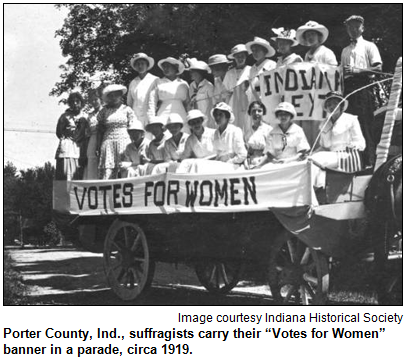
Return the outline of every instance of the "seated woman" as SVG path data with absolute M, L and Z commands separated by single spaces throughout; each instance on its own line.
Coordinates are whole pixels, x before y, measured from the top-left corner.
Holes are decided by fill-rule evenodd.
M 149 140 L 145 138 L 145 133 L 143 125 L 141 121 L 137 120 L 133 120 L 127 127 L 127 131 L 131 140 L 131 143 L 127 145 L 123 155 L 123 160 L 120 164 L 122 178 L 129 177 L 133 177 L 138 176 L 138 166 L 145 163 L 146 159 L 146 149 L 149 143 Z
M 146 152 L 145 165 L 138 165 L 138 176 L 157 174 L 159 169 L 155 169 L 156 165 L 165 162 L 165 142 L 168 138 L 165 132 L 165 123 L 162 117 L 155 117 L 148 123 L 146 127 L 146 131 L 150 132 L 154 137 L 146 147 Z
M 258 166 L 264 169 L 273 167 L 276 164 L 284 164 L 304 159 L 307 153 L 310 149 L 307 139 L 301 127 L 293 123 L 292 121 L 296 115 L 296 112 L 293 105 L 287 102 L 281 102 L 275 110 L 275 115 L 280 123 L 270 131 L 267 141 L 267 145 L 265 149 L 266 155 Z
M 258 101 L 254 101 L 249 105 L 248 109 L 248 113 L 251 117 L 252 127 L 247 140 L 248 158 L 248 169 L 257 166 L 262 160 L 264 156 L 264 152 L 266 145 L 267 139 L 272 129 L 272 127 L 263 121 L 263 115 L 266 115 L 266 108 L 264 104 Z
M 366 144 L 357 117 L 344 112 L 348 105 L 348 101 L 338 92 L 331 92 L 327 94 L 323 107 L 329 115 L 325 123 L 321 126 L 320 143 L 320 149 L 310 157 L 318 166 L 350 172 L 358 171 L 362 169 L 362 164 L 361 153 L 365 148 Z
M 178 114 L 174 113 L 170 114 L 167 122 L 166 127 L 172 136 L 167 139 L 164 144 L 164 162 L 156 165 L 153 171 L 155 173 L 175 172 L 181 160 L 181 157 L 184 151 L 186 142 L 189 135 L 183 132 L 182 131 L 183 124 L 183 120 Z

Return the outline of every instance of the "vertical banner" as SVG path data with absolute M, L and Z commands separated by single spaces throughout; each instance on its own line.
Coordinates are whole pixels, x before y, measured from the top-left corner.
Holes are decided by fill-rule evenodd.
M 268 111 L 267 118 L 271 123 L 276 123 L 276 119 L 273 111 L 280 102 L 284 101 L 292 103 L 295 107 L 297 114 L 296 120 L 313 120 L 320 121 L 325 119 L 326 115 L 323 109 L 322 104 L 326 94 L 331 91 L 343 91 L 343 80 L 341 67 L 322 64 L 304 62 L 281 67 L 273 70 L 262 73 L 260 76 L 261 99 Z

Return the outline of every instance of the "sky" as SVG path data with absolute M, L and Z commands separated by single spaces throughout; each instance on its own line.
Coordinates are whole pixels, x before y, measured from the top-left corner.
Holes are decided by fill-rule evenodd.
M 54 156 L 58 142 L 55 132 L 56 122 L 65 109 L 65 105 L 58 105 L 58 98 L 49 96 L 52 87 L 59 79 L 61 71 L 58 67 L 67 60 L 62 56 L 59 44 L 59 39 L 54 36 L 57 29 L 61 28 L 68 10 L 58 10 L 51 4 L 35 5 L 8 4 L 4 6 L 4 162 L 11 161 L 19 169 L 41 166 L 48 161 L 54 162 Z M 13 131 L 5 131 L 9 129 L 25 129 L 51 131 L 48 133 L 40 133 Z

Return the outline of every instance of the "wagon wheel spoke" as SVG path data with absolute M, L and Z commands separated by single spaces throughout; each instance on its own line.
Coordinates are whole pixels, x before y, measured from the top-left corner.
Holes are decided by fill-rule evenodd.
M 135 252 L 138 247 L 139 247 L 141 238 L 141 235 L 138 233 L 136 238 L 135 238 L 130 250 L 133 252 Z
M 309 305 L 309 297 L 310 293 L 308 294 L 306 290 L 305 285 L 301 285 L 300 288 L 300 295 L 302 302 L 303 305 Z
M 117 281 L 121 282 L 123 278 L 123 277 L 125 274 L 125 270 L 122 268 L 118 275 L 116 279 L 117 279 Z
M 225 285 L 229 285 L 230 282 L 229 282 L 226 272 L 225 266 L 222 262 L 220 265 L 221 272 L 224 282 Z
M 305 290 L 308 292 L 312 299 L 314 299 L 316 295 L 316 294 L 312 288 L 308 283 L 305 283 L 304 286 Z
M 293 263 L 297 262 L 296 261 L 297 255 L 297 248 L 294 243 L 292 239 L 290 237 L 287 241 L 288 250 L 290 258 L 290 262 Z
M 123 231 L 124 233 L 124 240 L 125 246 L 127 249 L 130 248 L 129 241 L 130 241 L 130 237 L 128 233 L 128 227 L 124 227 Z
M 309 247 L 306 247 L 305 251 L 301 259 L 300 264 L 301 265 L 309 264 L 308 263 L 310 258 L 311 252 Z
M 209 278 L 209 283 L 214 283 L 214 280 L 217 274 L 217 266 L 215 265 L 214 264 Z

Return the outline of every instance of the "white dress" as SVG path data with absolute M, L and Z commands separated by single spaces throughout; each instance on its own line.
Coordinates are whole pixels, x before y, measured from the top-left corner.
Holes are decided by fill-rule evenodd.
M 166 124 L 169 114 L 176 113 L 181 116 L 185 124 L 186 118 L 186 110 L 185 106 L 189 101 L 189 86 L 184 80 L 177 78 L 172 81 L 165 77 L 156 80 L 149 96 L 148 116 L 149 120 L 153 119 L 155 116 L 162 117 Z M 187 131 L 189 129 L 186 123 L 183 130 Z
M 148 115 L 147 117 L 149 95 L 154 83 L 158 77 L 155 76 L 149 73 L 147 73 L 145 77 L 142 79 L 138 76 L 131 81 L 127 95 L 127 105 L 132 108 L 138 120 L 141 121 L 144 127 L 148 122 Z
M 261 123 L 258 128 L 254 132 L 253 128 L 247 141 L 248 155 L 249 165 L 256 166 L 262 158 L 265 153 L 265 149 L 267 144 L 267 140 L 269 136 L 269 134 L 272 130 L 271 126 L 265 123 Z
M 210 116 L 210 112 L 213 106 L 214 98 L 213 99 L 214 91 L 214 87 L 212 83 L 205 79 L 204 79 L 197 85 L 194 81 L 190 84 L 189 95 L 191 100 L 190 107 L 192 109 L 199 109 L 209 120 Z
M 246 65 L 243 69 L 231 68 L 226 74 L 223 83 L 229 94 L 231 93 L 231 96 L 228 102 L 232 109 L 233 113 L 235 117 L 234 125 L 242 129 L 244 136 L 249 130 L 249 117 L 247 111 L 249 105 L 245 87 L 244 82 L 248 80 L 251 67 Z

